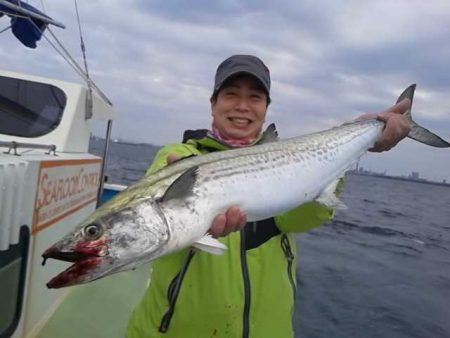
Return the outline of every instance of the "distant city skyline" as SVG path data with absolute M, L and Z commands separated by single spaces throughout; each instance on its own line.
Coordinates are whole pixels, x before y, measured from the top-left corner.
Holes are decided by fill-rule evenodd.
M 416 171 L 413 171 L 408 174 L 398 175 L 400 176 L 391 174 L 386 170 L 379 172 L 373 171 L 369 169 L 367 169 L 362 166 L 358 165 L 353 171 L 361 174 L 384 176 L 398 178 L 402 178 L 411 180 L 416 181 L 424 181 L 438 183 L 448 184 L 448 181 L 446 179 L 442 179 L 442 181 L 435 180 L 431 180 L 421 177 L 420 172 Z

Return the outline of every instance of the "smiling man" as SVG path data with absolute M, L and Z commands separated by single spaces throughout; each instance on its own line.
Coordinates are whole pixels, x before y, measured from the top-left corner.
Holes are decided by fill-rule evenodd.
M 264 123 L 267 109 L 270 102 L 269 94 L 270 88 L 270 82 L 269 71 L 259 59 L 238 55 L 223 62 L 219 67 L 216 75 L 215 88 L 211 100 L 211 107 L 213 119 L 212 125 L 213 135 L 223 140 L 247 145 L 254 141 L 260 134 Z
M 246 225 L 246 216 L 239 206 L 232 206 L 223 214 L 216 215 L 209 232 L 221 240 L 230 249 L 220 256 L 188 249 L 161 258 L 153 262 L 149 286 L 143 298 L 134 311 L 128 325 L 127 334 L 128 338 L 147 337 L 195 338 L 212 337 L 253 337 L 257 338 L 294 337 L 292 322 L 296 292 L 296 245 L 293 233 L 307 231 L 331 219 L 333 211 L 315 201 L 300 206 L 286 213 Z M 247 55 L 234 55 L 222 62 L 217 69 L 213 93 L 211 97 L 212 126 L 210 130 L 185 131 L 183 143 L 168 145 L 160 150 L 148 172 L 153 172 L 171 162 L 183 157 L 239 147 L 251 146 L 262 141 L 262 130 L 270 100 L 270 75 L 268 69 L 258 57 Z M 410 128 L 405 118 L 401 115 L 411 104 L 407 101 L 403 101 L 376 116 L 386 122 L 385 132 L 372 150 L 377 151 L 388 150 L 408 134 Z

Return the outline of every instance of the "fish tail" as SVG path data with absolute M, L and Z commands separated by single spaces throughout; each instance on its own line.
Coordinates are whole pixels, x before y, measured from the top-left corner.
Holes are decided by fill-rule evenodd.
M 450 143 L 423 127 L 418 124 L 412 119 L 411 110 L 416 84 L 413 84 L 406 88 L 403 92 L 398 98 L 397 103 L 407 98 L 411 101 L 411 105 L 409 109 L 405 112 L 404 116 L 408 119 L 411 127 L 411 131 L 409 132 L 408 137 L 422 143 L 426 144 L 430 146 L 443 148 L 450 147 Z

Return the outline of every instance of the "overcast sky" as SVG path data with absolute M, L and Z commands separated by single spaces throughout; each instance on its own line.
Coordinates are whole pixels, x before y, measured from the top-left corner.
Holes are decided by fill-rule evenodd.
M 210 122 L 209 98 L 217 65 L 231 54 L 253 54 L 259 56 L 271 70 L 273 102 L 269 108 L 267 121 L 275 122 L 281 137 L 289 137 L 332 127 L 366 112 L 382 111 L 392 105 L 402 90 L 412 83 L 417 83 L 413 114 L 415 120 L 450 141 L 450 0 L 323 1 L 212 0 L 196 1 L 163 0 L 147 1 L 78 0 L 78 4 L 91 77 L 112 101 L 119 115 L 113 126 L 113 137 L 158 145 L 179 141 L 185 129 L 209 128 Z M 397 175 L 418 171 L 425 178 L 450 181 L 450 149 L 434 149 L 407 139 L 389 153 L 366 155 L 361 162 L 364 167 Z M 25 48 L 8 32 L 0 34 L 2 69 L 80 82 L 77 76 L 53 50 L 44 38 L 40 41 L 36 50 Z M 77 60 L 82 63 L 74 2 L 67 0 L 45 0 L 45 13 L 68 26 L 64 30 L 52 26 L 53 31 Z M 0 30 L 9 24 L 4 16 L 0 21 Z M 41 9 L 41 1 L 29 1 L 33 5 Z

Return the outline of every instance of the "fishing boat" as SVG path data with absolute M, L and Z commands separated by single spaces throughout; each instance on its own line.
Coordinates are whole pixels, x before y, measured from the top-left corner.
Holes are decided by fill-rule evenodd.
M 0 337 L 123 337 L 127 318 L 134 303 L 141 295 L 133 291 L 139 286 L 142 290 L 145 286 L 147 271 L 124 274 L 112 279 L 86 286 L 54 290 L 47 289 L 46 284 L 50 278 L 62 270 L 66 264 L 58 262 L 41 266 L 41 255 L 46 248 L 77 225 L 100 204 L 126 187 L 115 185 L 104 185 L 104 174 L 112 123 L 116 115 L 113 105 L 89 78 L 86 71 L 83 85 L 54 79 L 7 71 L 0 71 Z M 50 25 L 65 26 L 27 4 L 16 0 L 0 0 L 0 17 L 5 14 L 11 18 L 11 29 L 16 37 L 26 46 L 34 49 L 43 32 Z M 92 155 L 88 151 L 93 120 L 105 121 L 107 125 L 105 152 L 103 157 Z M 104 311 L 112 306 L 118 311 Z

